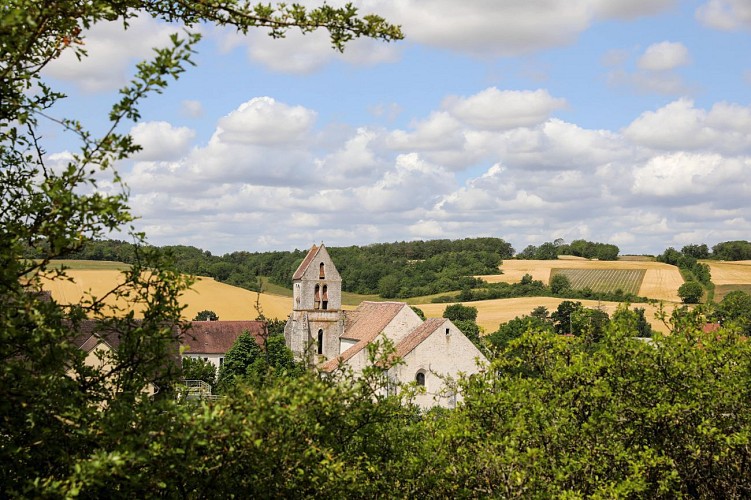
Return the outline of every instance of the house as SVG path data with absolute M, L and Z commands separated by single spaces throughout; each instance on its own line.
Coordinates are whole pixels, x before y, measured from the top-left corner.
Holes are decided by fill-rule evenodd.
M 321 245 L 312 247 L 292 277 L 293 293 L 293 308 L 285 327 L 285 339 L 296 358 L 329 373 L 344 365 L 358 373 L 369 364 L 367 345 L 388 338 L 393 344 L 402 363 L 387 369 L 387 376 L 398 384 L 413 383 L 425 387 L 425 392 L 417 396 L 416 403 L 424 407 L 439 406 L 452 407 L 462 395 L 457 395 L 450 382 L 462 374 L 469 375 L 480 371 L 480 365 L 488 362 L 477 347 L 449 320 L 442 318 L 432 318 L 424 321 L 404 302 L 363 302 L 353 311 L 343 311 L 341 303 L 341 278 L 325 246 Z
M 247 332 L 263 347 L 267 327 L 263 321 L 194 321 L 187 325 L 187 328 L 175 327 L 171 350 L 175 364 L 180 358 L 202 359 L 212 363 L 218 371 L 221 366 L 227 353 L 241 334 Z M 74 340 L 75 345 L 86 352 L 85 363 L 90 366 L 106 369 L 110 367 L 111 359 L 109 353 L 117 350 L 120 344 L 120 334 L 103 326 L 95 320 L 84 320 L 78 326 L 78 332 Z
M 253 337 L 259 345 L 263 346 L 266 331 L 264 322 L 260 321 L 193 321 L 188 329 L 184 330 L 181 337 L 182 357 L 187 358 L 201 359 L 211 362 L 218 372 L 223 363 L 224 358 L 237 339 L 242 333 L 247 332 Z

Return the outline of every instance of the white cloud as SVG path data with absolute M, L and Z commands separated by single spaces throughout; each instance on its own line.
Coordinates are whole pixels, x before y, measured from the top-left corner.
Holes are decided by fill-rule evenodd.
M 677 69 L 690 63 L 691 59 L 688 49 L 682 43 L 664 41 L 650 45 L 639 57 L 636 62 L 637 71 L 626 70 L 626 66 L 633 51 L 621 49 L 609 49 L 602 58 L 602 64 L 613 67 L 607 75 L 607 81 L 613 85 L 630 87 L 641 93 L 681 96 L 691 95 L 698 90 L 693 86 L 685 82 L 683 77 L 677 73 Z
M 372 0 L 361 3 L 364 10 L 377 12 L 393 22 L 401 25 L 408 40 L 439 47 L 481 55 L 502 56 L 515 55 L 543 48 L 569 43 L 593 21 L 593 11 L 590 0 L 573 0 L 566 3 L 548 0 L 529 0 L 522 2 L 499 2 L 495 0 L 484 0 L 472 2 L 458 2 L 454 0 L 436 0 L 427 5 L 419 0 Z
M 751 4 L 746 0 L 709 0 L 704 4 L 697 8 L 696 15 L 697 19 L 704 24 L 715 29 L 726 31 L 751 28 Z
M 442 107 L 459 120 L 475 128 L 486 130 L 500 130 L 521 127 L 533 126 L 543 122 L 549 117 L 551 113 L 565 105 L 565 100 L 553 98 L 546 90 L 526 91 L 502 91 L 492 87 L 471 96 L 461 98 L 452 96 L 444 100 Z
M 278 144 L 301 141 L 306 138 L 316 118 L 316 113 L 301 106 L 290 106 L 280 103 L 269 97 L 259 97 L 250 100 L 240 105 L 237 109 L 221 119 L 218 124 L 216 136 L 226 143 L 254 144 L 261 145 Z
M 639 68 L 643 70 L 652 71 L 664 71 L 671 70 L 689 63 L 690 59 L 688 50 L 683 44 L 674 42 L 663 41 L 649 46 L 637 62 Z
M 155 161 L 177 159 L 187 153 L 195 136 L 195 132 L 187 127 L 175 127 L 164 121 L 146 122 L 136 124 L 130 131 L 135 143 L 141 146 L 142 150 L 132 156 L 135 160 Z
M 658 13 L 676 5 L 677 0 L 600 0 L 593 2 L 594 7 L 600 16 L 605 18 L 628 19 L 633 19 L 638 17 L 650 15 Z
M 180 242 L 189 233 L 174 226 L 201 227 L 201 234 L 190 243 L 204 248 L 257 249 L 263 244 L 292 247 L 323 239 L 331 245 L 400 239 L 500 235 L 520 248 L 557 237 L 594 239 L 624 245 L 623 250 L 638 253 L 663 248 L 673 234 L 694 232 L 710 216 L 718 238 L 737 230 L 721 223 L 725 218 L 743 220 L 742 208 L 751 194 L 751 108 L 722 102 L 704 111 L 685 98 L 642 115 L 621 133 L 589 129 L 548 116 L 553 101 L 544 90 L 509 95 L 493 89 L 467 98 L 450 98 L 407 131 L 376 128 L 316 127 L 314 110 L 265 98 L 250 99 L 216 122 L 216 130 L 207 144 L 191 145 L 190 153 L 167 161 L 137 161 L 125 177 L 133 191 L 132 204 L 154 237 Z M 506 128 L 498 128 L 491 115 L 471 114 L 478 102 L 498 102 L 521 95 L 541 105 L 531 114 L 543 121 L 527 127 L 513 112 L 504 117 Z M 179 135 L 181 128 L 162 124 L 143 124 L 158 151 L 169 150 L 162 142 Z M 186 143 L 178 140 L 176 150 L 186 151 Z
M 665 150 L 683 149 L 688 150 L 711 149 L 729 154 L 751 152 L 751 108 L 722 102 L 715 104 L 708 112 L 695 107 L 693 101 L 686 99 L 679 99 L 655 111 L 645 112 L 630 124 L 624 131 L 624 135 L 639 145 Z
M 389 135 L 387 144 L 392 148 L 399 150 L 440 150 L 448 148 L 461 148 L 465 140 L 461 124 L 447 112 L 433 112 L 426 120 L 419 121 L 413 124 L 414 132 L 408 132 L 398 130 L 394 131 Z
M 399 47 L 394 44 L 389 44 L 365 38 L 353 40 L 346 45 L 344 52 L 340 52 L 332 48 L 328 32 L 320 30 L 302 35 L 299 30 L 291 30 L 281 39 L 274 39 L 262 30 L 252 30 L 244 35 L 228 29 L 214 31 L 214 36 L 218 38 L 220 47 L 227 51 L 239 46 L 245 48 L 248 58 L 278 72 L 296 74 L 309 74 L 319 70 L 334 61 L 340 60 L 357 66 L 366 66 L 396 61 L 399 57 Z
M 143 15 L 129 20 L 130 25 L 127 31 L 123 30 L 122 22 L 98 22 L 89 31 L 82 34 L 88 56 L 78 61 L 72 48 L 66 49 L 59 58 L 51 62 L 44 70 L 44 74 L 50 77 L 71 82 L 88 92 L 113 90 L 121 87 L 127 83 L 130 77 L 129 70 L 135 62 L 150 58 L 154 55 L 152 49 L 156 47 L 164 47 L 170 45 L 169 36 L 179 31 L 178 27 L 159 22 L 148 16 Z
M 181 103 L 181 114 L 188 117 L 193 118 L 198 118 L 202 117 L 204 113 L 204 109 L 202 103 L 196 100 L 183 100 Z
M 741 179 L 751 171 L 751 163 L 747 160 L 728 158 L 715 154 L 693 154 L 681 152 L 654 157 L 645 165 L 637 169 L 634 176 L 633 192 L 637 194 L 653 195 L 658 197 L 671 196 L 677 196 L 688 197 L 693 195 L 706 194 L 719 197 L 726 196 L 723 190 L 728 188 L 735 179 Z

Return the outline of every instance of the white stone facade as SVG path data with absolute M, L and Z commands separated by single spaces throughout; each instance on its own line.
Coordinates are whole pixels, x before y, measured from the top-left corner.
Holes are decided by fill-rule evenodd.
M 341 311 L 341 278 L 325 247 L 321 245 L 312 247 L 293 276 L 293 309 L 285 327 L 285 340 L 297 359 L 303 360 L 327 373 L 333 371 L 341 364 L 345 364 L 357 374 L 370 363 L 366 347 L 370 343 L 388 338 L 394 345 L 402 364 L 389 368 L 387 375 L 398 384 L 415 383 L 425 388 L 417 396 L 416 403 L 423 407 L 440 406 L 453 407 L 462 396 L 454 392 L 452 383 L 462 374 L 467 375 L 479 372 L 481 364 L 488 362 L 478 348 L 449 320 L 433 318 L 423 322 L 407 304 L 400 302 L 364 302 L 354 311 Z

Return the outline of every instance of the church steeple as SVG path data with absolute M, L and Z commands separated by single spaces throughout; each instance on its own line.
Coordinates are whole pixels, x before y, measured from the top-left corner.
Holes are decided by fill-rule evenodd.
M 319 246 L 313 245 L 293 276 L 293 311 L 337 311 L 341 309 L 341 278 L 324 245 Z
M 285 340 L 297 359 L 305 360 L 313 365 L 323 359 L 330 359 L 340 354 L 340 344 L 339 340 L 343 327 L 343 313 L 341 309 L 341 292 L 342 280 L 325 247 L 322 243 L 320 246 L 313 245 L 292 277 L 293 291 L 293 308 L 285 328 Z

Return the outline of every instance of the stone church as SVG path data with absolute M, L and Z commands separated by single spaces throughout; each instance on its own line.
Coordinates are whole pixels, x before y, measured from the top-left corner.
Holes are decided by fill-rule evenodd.
M 325 372 L 332 372 L 342 365 L 348 365 L 356 374 L 369 363 L 366 345 L 385 337 L 392 341 L 403 364 L 389 368 L 387 376 L 398 383 L 414 382 L 426 389 L 415 402 L 424 407 L 439 406 L 452 407 L 461 396 L 455 393 L 448 381 L 455 380 L 462 374 L 469 375 L 477 372 L 488 361 L 472 342 L 450 321 L 444 318 L 432 318 L 424 321 L 404 302 L 363 302 L 354 310 L 343 310 L 341 302 L 342 280 L 324 245 L 311 248 L 293 276 L 293 310 L 288 319 L 285 329 L 286 343 L 297 359 L 303 360 Z

